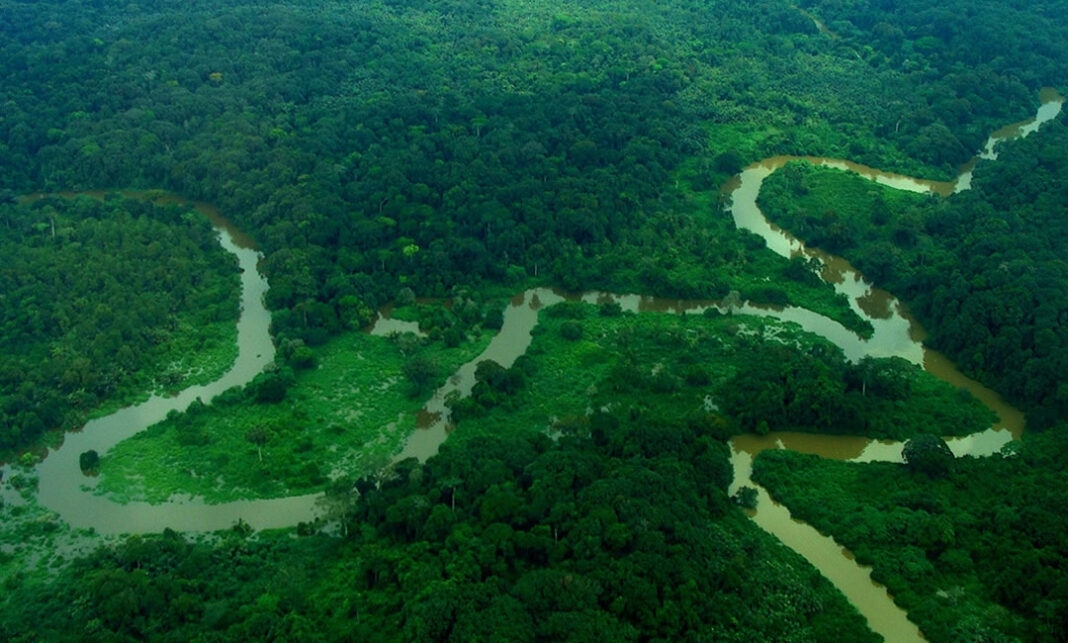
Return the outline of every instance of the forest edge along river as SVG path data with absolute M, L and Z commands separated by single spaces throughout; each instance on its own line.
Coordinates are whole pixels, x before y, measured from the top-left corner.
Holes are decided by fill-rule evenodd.
M 848 171 L 896 189 L 947 196 L 971 187 L 971 170 L 983 160 L 996 158 L 999 143 L 1030 134 L 1060 113 L 1064 97 L 1047 88 L 1035 117 L 992 133 L 982 151 L 961 169 L 954 182 L 928 181 L 884 172 L 848 161 L 818 157 L 776 156 L 747 167 L 723 188 L 729 197 L 729 210 L 737 226 L 761 235 L 770 249 L 786 258 L 798 254 L 820 261 L 822 278 L 847 297 L 852 309 L 875 328 L 871 338 L 863 339 L 833 320 L 798 307 L 772 308 L 746 302 L 677 301 L 641 296 L 591 292 L 571 297 L 546 287 L 516 294 L 505 311 L 502 328 L 482 354 L 462 366 L 431 397 L 421 413 L 421 427 L 411 434 L 394 462 L 414 456 L 422 461 L 436 453 L 450 428 L 447 398 L 471 394 L 476 364 L 489 358 L 507 367 L 526 351 L 541 308 L 570 298 L 596 303 L 611 300 L 632 311 L 698 312 L 713 306 L 743 314 L 768 316 L 795 323 L 839 346 L 850 361 L 866 356 L 905 358 L 953 385 L 967 389 L 997 414 L 998 423 L 977 435 L 947 440 L 955 455 L 990 455 L 1023 432 L 1024 416 L 993 392 L 961 374 L 947 358 L 922 346 L 923 331 L 897 299 L 871 285 L 843 259 L 809 247 L 769 222 L 755 205 L 763 180 L 790 161 L 799 160 Z M 252 244 L 207 203 L 191 202 L 196 209 L 210 218 L 218 231 L 220 244 L 237 257 L 241 270 L 241 312 L 238 324 L 238 357 L 223 377 L 208 385 L 189 388 L 172 397 L 153 396 L 143 402 L 89 422 L 81 431 L 67 434 L 62 445 L 51 452 L 37 465 L 37 500 L 75 528 L 92 528 L 103 534 L 157 532 L 167 528 L 183 531 L 225 530 L 240 520 L 256 529 L 286 527 L 315 519 L 321 512 L 321 494 L 210 504 L 189 496 L 154 505 L 142 502 L 120 504 L 92 492 L 93 480 L 83 475 L 77 462 L 80 453 L 92 449 L 102 454 L 115 445 L 165 418 L 170 411 L 183 411 L 197 398 L 206 403 L 230 387 L 245 385 L 275 359 L 269 330 L 270 316 L 263 303 L 268 284 L 257 268 L 261 256 Z M 749 478 L 753 459 L 764 449 L 786 448 L 840 460 L 901 462 L 902 444 L 854 437 L 774 432 L 766 436 L 740 435 L 730 441 L 734 479 L 730 492 L 747 485 L 757 489 L 759 501 L 750 518 L 812 563 L 858 608 L 873 630 L 889 640 L 923 640 L 918 628 L 843 547 L 796 519 Z M 156 191 L 123 193 L 131 197 L 191 203 L 179 197 Z M 412 329 L 380 317 L 378 332 Z M 103 192 L 80 193 L 101 198 Z

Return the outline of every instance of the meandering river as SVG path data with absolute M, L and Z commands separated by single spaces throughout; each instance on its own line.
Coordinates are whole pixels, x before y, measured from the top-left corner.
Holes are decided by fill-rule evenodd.
M 195 498 L 176 498 L 156 506 L 140 502 L 120 504 L 93 493 L 94 480 L 80 473 L 78 455 L 92 448 L 100 453 L 163 419 L 171 411 L 183 411 L 196 399 L 207 402 L 230 387 L 244 385 L 275 359 L 269 330 L 270 316 L 262 300 L 268 284 L 258 270 L 259 252 L 207 203 L 192 204 L 214 221 L 222 247 L 236 256 L 241 267 L 242 293 L 238 334 L 239 354 L 232 368 L 213 384 L 188 388 L 172 398 L 157 396 L 88 423 L 80 432 L 71 433 L 37 465 L 38 503 L 56 512 L 69 525 L 108 534 L 154 532 L 169 528 L 181 531 L 225 530 L 240 519 L 255 529 L 284 527 L 315 519 L 320 513 L 319 494 L 208 505 Z M 845 260 L 808 247 L 767 220 L 755 204 L 764 179 L 790 161 L 799 159 L 852 172 L 893 188 L 947 196 L 970 187 L 972 169 L 981 161 L 995 158 L 1001 142 L 1030 134 L 1060 113 L 1064 98 L 1052 90 L 1044 90 L 1036 117 L 994 132 L 980 153 L 964 166 L 954 182 L 927 181 L 884 172 L 843 160 L 814 157 L 774 157 L 747 167 L 727 185 L 729 209 L 737 226 L 759 234 L 772 250 L 786 257 L 799 253 L 820 261 L 822 278 L 847 297 L 854 311 L 873 325 L 873 335 L 865 340 L 833 320 L 799 307 L 772 308 L 746 302 L 733 310 L 791 321 L 839 346 L 848 358 L 900 356 L 971 392 L 997 413 L 998 421 L 985 432 L 948 441 L 955 455 L 991 455 L 1023 431 L 1024 416 L 993 392 L 961 374 L 947 358 L 922 346 L 923 331 L 900 301 L 873 286 Z M 900 461 L 902 444 L 854 437 L 775 433 L 765 436 L 740 435 L 730 441 L 735 476 L 731 492 L 744 485 L 756 487 L 760 499 L 752 520 L 813 563 L 864 614 L 873 630 L 892 641 L 922 640 L 922 635 L 863 566 L 856 565 L 850 553 L 809 526 L 795 520 L 749 477 L 753 460 L 764 449 L 786 448 L 841 460 L 862 461 Z M 470 394 L 477 363 L 488 358 L 509 367 L 529 346 L 540 308 L 574 297 L 594 303 L 613 300 L 630 311 L 699 312 L 718 303 L 707 301 L 680 301 L 593 292 L 572 296 L 541 287 L 516 294 L 505 311 L 502 328 L 482 354 L 461 367 L 429 400 L 420 414 L 420 425 L 394 459 L 431 457 L 447 437 L 450 422 L 446 400 L 451 393 Z M 410 328 L 380 319 L 378 331 Z M 127 193 L 134 197 L 158 198 L 158 194 Z
M 1019 438 L 1024 428 L 1024 416 L 996 393 L 961 374 L 946 356 L 923 347 L 924 330 L 909 314 L 907 308 L 888 293 L 873 286 L 845 260 L 810 247 L 768 221 L 756 203 L 764 179 L 793 159 L 851 172 L 896 189 L 948 196 L 971 188 L 972 172 L 980 161 L 997 159 L 997 147 L 1006 141 L 1026 136 L 1060 114 L 1065 98 L 1050 88 L 1040 94 L 1041 105 L 1033 118 L 1000 129 L 989 137 L 982 151 L 961 168 L 955 181 L 945 182 L 923 180 L 885 172 L 844 160 L 815 157 L 777 156 L 749 166 L 725 187 L 730 196 L 730 211 L 737 226 L 762 236 L 770 249 L 786 258 L 797 254 L 818 260 L 823 267 L 820 276 L 847 297 L 853 310 L 873 324 L 874 332 L 869 340 L 842 338 L 847 341 L 839 344 L 852 360 L 860 353 L 876 356 L 899 356 L 920 365 L 939 378 L 968 390 L 996 413 L 998 420 L 988 430 L 965 437 L 946 440 L 955 455 L 983 456 L 995 453 L 1012 439 Z M 855 563 L 851 553 L 810 526 L 793 519 L 787 509 L 771 499 L 767 491 L 751 480 L 752 462 L 762 450 L 785 448 L 836 459 L 854 461 L 901 461 L 902 443 L 898 442 L 777 432 L 766 436 L 742 435 L 730 440 L 734 478 L 730 492 L 747 485 L 758 490 L 758 506 L 751 516 L 757 524 L 806 558 L 840 589 L 866 618 L 871 628 L 889 641 L 923 641 L 921 632 L 894 603 L 883 587 L 871 580 L 869 569 Z M 828 334 L 810 328 L 830 339 Z

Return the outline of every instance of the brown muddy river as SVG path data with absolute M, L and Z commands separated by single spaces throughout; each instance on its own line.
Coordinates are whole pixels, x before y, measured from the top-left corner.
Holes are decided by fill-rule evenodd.
M 270 316 L 262 301 L 268 285 L 257 269 L 260 256 L 250 241 L 229 225 L 209 203 L 192 204 L 215 223 L 221 245 L 238 258 L 242 271 L 241 315 L 238 324 L 239 356 L 229 371 L 213 384 L 188 388 L 172 398 L 158 396 L 90 422 L 81 431 L 72 433 L 37 465 L 39 503 L 52 510 L 73 527 L 92 528 L 103 534 L 156 532 L 169 528 L 179 531 L 209 531 L 229 528 L 240 519 L 256 529 L 284 527 L 315 519 L 320 513 L 319 494 L 208 505 L 196 498 L 176 498 L 161 504 L 136 503 L 120 504 L 93 493 L 93 480 L 82 475 L 78 465 L 79 454 L 92 448 L 101 453 L 164 418 L 169 411 L 182 411 L 198 398 L 205 402 L 231 387 L 246 384 L 275 358 L 269 330 Z M 1022 433 L 1024 416 L 992 391 L 961 374 L 947 358 L 922 346 L 924 333 L 901 302 L 873 285 L 843 259 L 812 249 L 768 221 L 755 203 L 764 179 L 792 159 L 852 172 L 892 188 L 947 196 L 970 187 L 972 170 L 980 161 L 996 159 L 999 144 L 1030 134 L 1060 113 L 1064 98 L 1052 90 L 1044 90 L 1036 117 L 994 132 L 980 153 L 964 166 L 954 182 L 928 181 L 885 172 L 844 160 L 810 157 L 777 156 L 749 166 L 724 187 L 730 196 L 730 211 L 737 226 L 759 234 L 773 251 L 787 257 L 796 253 L 815 258 L 824 266 L 820 276 L 847 297 L 854 311 L 873 325 L 873 335 L 865 340 L 833 320 L 801 308 L 774 309 L 745 301 L 734 311 L 791 321 L 839 346 L 848 359 L 899 356 L 925 368 L 937 377 L 968 390 L 997 413 L 998 421 L 987 430 L 971 436 L 947 440 L 956 455 L 990 455 Z M 766 491 L 749 480 L 753 458 L 764 449 L 786 448 L 845 461 L 901 461 L 902 444 L 855 437 L 776 433 L 765 436 L 739 435 L 730 441 L 734 471 L 733 491 L 744 484 L 757 488 L 760 502 L 751 519 L 815 565 L 866 617 L 872 629 L 890 641 L 922 640 L 922 634 L 850 553 L 809 526 L 792 519 L 787 509 L 771 500 Z M 394 460 L 431 457 L 447 437 L 450 423 L 445 401 L 450 394 L 468 395 L 473 387 L 476 363 L 489 358 L 507 367 L 526 351 L 541 308 L 574 297 L 593 303 L 613 300 L 634 312 L 700 312 L 717 302 L 665 300 L 653 297 L 592 292 L 568 297 L 552 289 L 540 288 L 516 294 L 505 311 L 503 327 L 482 354 L 460 368 L 428 401 L 421 415 L 423 427 L 415 430 Z M 414 325 L 381 317 L 371 332 L 418 331 Z M 156 192 L 135 197 L 160 198 Z M 182 200 L 170 194 L 165 199 Z

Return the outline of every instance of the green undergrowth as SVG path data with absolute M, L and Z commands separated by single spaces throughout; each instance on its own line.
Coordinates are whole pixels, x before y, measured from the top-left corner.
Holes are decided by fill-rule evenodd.
M 709 320 L 691 315 L 683 317 L 657 313 L 627 314 L 616 317 L 601 316 L 593 305 L 567 304 L 543 312 L 526 356 L 513 368 L 525 374 L 526 386 L 511 395 L 480 403 L 477 389 L 471 400 L 453 407 L 459 425 L 455 437 L 466 438 L 499 431 L 503 425 L 511 432 L 589 432 L 591 412 L 602 408 L 617 413 L 643 414 L 665 424 L 677 423 L 686 414 L 698 413 L 701 417 L 709 387 L 687 387 L 681 377 L 678 350 L 686 346 L 702 344 L 699 367 L 696 352 L 689 353 L 693 365 L 708 373 L 722 372 L 730 366 L 726 351 L 717 350 L 721 341 L 729 344 L 730 331 L 767 322 L 758 318 Z M 580 326 L 579 339 L 565 339 L 562 328 Z M 628 383 L 650 387 L 639 396 L 623 391 L 632 387 Z
M 236 320 L 191 328 L 180 328 L 178 336 L 164 346 L 157 347 L 157 356 L 152 361 L 160 366 L 151 377 L 148 373 L 133 374 L 124 388 L 129 391 L 125 396 L 110 400 L 91 413 L 89 419 L 105 416 L 119 409 L 142 402 L 152 394 L 164 395 L 175 394 L 189 387 L 208 384 L 218 379 L 232 367 L 238 355 Z
M 0 499 L 0 586 L 5 596 L 32 584 L 46 582 L 61 574 L 71 560 L 89 553 L 107 540 L 90 531 L 74 529 L 65 523 L 53 512 L 37 503 L 35 492 L 37 480 L 32 467 L 18 464 L 10 466 L 0 484 L 3 495 Z
M 894 242 L 894 247 L 886 244 L 866 250 L 872 255 L 887 254 L 881 261 L 886 262 L 915 244 L 923 228 L 921 210 L 925 204 L 938 197 L 910 192 L 880 185 L 852 173 L 836 169 L 816 167 L 806 162 L 792 162 L 765 180 L 758 202 L 768 218 L 782 225 L 810 245 L 838 253 L 890 237 Z M 868 276 L 881 284 L 883 275 L 878 259 L 864 263 L 875 268 L 875 273 Z
M 809 121 L 802 126 L 779 126 L 751 123 L 711 124 L 705 127 L 709 149 L 723 150 L 711 165 L 707 181 L 719 187 L 745 166 L 779 155 L 818 156 L 855 162 L 881 170 L 929 180 L 953 180 L 958 170 L 951 164 L 935 166 L 908 155 L 890 140 L 877 137 L 861 128 L 844 131 L 827 122 Z M 969 160 L 961 157 L 960 163 Z
M 168 530 L 163 533 L 93 540 L 92 547 L 80 553 L 70 563 L 52 570 L 47 575 L 23 574 L 17 581 L 18 592 L 6 592 L 0 600 L 0 633 L 9 641 L 100 639 L 194 640 L 201 637 L 228 640 L 259 640 L 268 632 L 282 630 L 286 640 L 323 640 L 310 634 L 310 624 L 295 633 L 291 615 L 282 626 L 280 612 L 295 611 L 303 602 L 302 595 L 329 563 L 337 560 L 337 538 L 293 538 L 291 531 L 250 533 L 237 527 L 212 534 L 181 534 Z M 111 633 L 126 627 L 121 636 Z
M 0 456 L 57 439 L 52 429 L 71 430 L 84 424 L 87 419 L 139 401 L 152 393 L 167 393 L 217 379 L 235 359 L 240 290 L 235 258 L 219 245 L 217 231 L 205 216 L 188 208 L 119 198 L 109 194 L 106 198 L 48 196 L 0 202 L 0 218 L 6 232 L 0 240 Z
M 498 432 L 503 425 L 516 432 L 535 431 L 585 433 L 595 430 L 599 411 L 625 415 L 657 426 L 684 423 L 710 425 L 721 440 L 739 432 L 793 430 L 904 439 L 935 427 L 946 435 L 966 434 L 987 428 L 995 416 L 968 393 L 940 381 L 901 359 L 862 360 L 858 365 L 845 362 L 839 350 L 822 339 L 778 320 L 749 316 L 642 314 L 615 315 L 611 308 L 568 303 L 543 312 L 530 349 L 511 370 L 513 377 L 489 375 L 471 397 L 453 406 L 459 429 L 452 439 Z
M 738 230 L 726 209 L 725 197 L 720 191 L 700 190 L 694 182 L 680 180 L 678 190 L 679 198 L 688 204 L 688 209 L 695 213 L 695 223 L 716 239 L 741 235 L 744 251 L 718 257 L 720 279 L 746 299 L 760 304 L 791 305 L 811 310 L 834 320 L 863 337 L 870 337 L 873 329 L 869 322 L 857 315 L 850 306 L 846 296 L 836 293 L 831 285 L 824 283 L 810 270 L 797 270 L 790 261 L 768 250 L 763 239 L 752 233 Z M 717 250 L 710 248 L 709 253 L 714 257 Z
M 981 458 L 958 458 L 946 475 L 932 477 L 903 465 L 888 463 L 843 463 L 788 451 L 765 451 L 756 458 L 753 477 L 796 516 L 852 550 L 860 563 L 873 566 L 872 577 L 883 584 L 932 642 L 970 640 L 1005 641 L 1011 640 L 1046 641 L 1063 640 L 1068 632 L 1068 596 L 1059 574 L 1068 560 L 1068 546 L 1063 536 L 1067 524 L 1062 500 L 1068 491 L 1065 425 L 1041 434 L 1029 434 L 1011 446 L 1010 455 Z
M 441 341 L 420 340 L 411 334 L 387 339 L 353 331 L 334 338 L 316 352 L 318 366 L 298 373 L 282 401 L 275 403 L 257 401 L 254 396 L 237 392 L 226 394 L 209 407 L 196 406 L 153 427 L 116 446 L 102 458 L 100 491 L 121 502 L 136 500 L 160 502 L 173 495 L 192 494 L 213 503 L 252 497 L 273 497 L 318 491 L 335 474 L 363 475 L 383 467 L 415 426 L 415 416 L 436 384 L 483 349 L 491 337 L 490 331 L 477 331 L 453 349 Z M 418 359 L 431 366 L 432 376 L 418 395 L 413 395 L 412 386 L 403 372 L 405 362 Z

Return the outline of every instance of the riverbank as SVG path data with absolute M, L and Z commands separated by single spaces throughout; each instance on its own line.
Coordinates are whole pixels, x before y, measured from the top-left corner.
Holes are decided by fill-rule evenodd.
M 769 225 L 755 204 L 763 179 L 787 159 L 748 168 L 729 186 L 730 212 L 740 227 L 751 229 L 780 254 L 803 252 L 824 267 L 821 276 L 834 284 L 840 295 L 847 297 L 853 311 L 871 322 L 874 332 L 863 339 L 831 320 L 798 308 L 762 308 L 732 296 L 713 307 L 711 302 L 675 302 L 677 310 L 712 315 L 733 312 L 754 314 L 798 323 L 803 330 L 813 332 L 829 341 L 853 364 L 863 364 L 862 357 L 896 358 L 916 365 L 937 363 L 937 355 L 925 350 L 920 342 L 922 330 L 911 320 L 906 309 L 890 296 L 874 289 L 846 263 L 825 254 L 806 250 L 801 243 Z M 433 454 L 444 440 L 450 412 L 460 411 L 456 418 L 461 422 L 500 406 L 514 390 L 522 387 L 528 363 L 513 365 L 525 353 L 531 332 L 537 324 L 539 308 L 565 298 L 546 289 L 526 292 L 514 298 L 502 317 L 502 329 L 479 357 L 469 361 L 458 371 L 459 379 L 444 386 L 432 398 L 429 406 L 433 431 L 413 433 L 399 456 L 414 455 L 423 458 Z M 195 502 L 160 505 L 133 503 L 124 507 L 95 496 L 82 496 L 78 505 L 77 494 L 63 494 L 63 482 L 49 471 L 73 470 L 73 445 L 65 445 L 64 458 L 50 457 L 37 469 L 42 487 L 37 499 L 51 507 L 59 507 L 65 520 L 86 520 L 89 514 L 98 522 L 103 515 L 109 530 L 137 525 L 129 531 L 176 524 L 199 531 L 226 525 L 225 520 L 246 522 L 254 528 L 290 525 L 299 520 L 311 519 L 318 496 L 298 496 L 284 499 L 242 501 L 212 506 Z M 645 394 L 669 396 L 664 404 L 654 404 L 660 414 L 675 421 L 692 419 L 673 416 L 671 413 L 693 409 L 695 400 L 681 404 L 670 396 L 687 386 L 708 386 L 713 382 L 708 372 L 688 368 L 684 376 L 655 361 L 647 374 L 628 365 L 646 364 L 652 356 L 636 357 L 604 374 L 615 391 L 640 391 Z M 246 307 L 250 306 L 264 314 L 256 314 L 255 328 L 248 326 L 244 314 L 239 324 L 239 338 L 243 326 L 247 337 L 267 338 L 268 354 L 256 353 L 254 359 L 245 346 L 239 354 L 238 366 L 218 383 L 222 392 L 237 382 L 248 383 L 274 358 L 264 319 L 265 311 L 262 310 L 262 294 L 266 287 L 253 262 L 245 271 L 244 294 Z M 171 401 L 150 400 L 151 403 L 117 413 L 108 418 L 114 425 L 135 413 L 139 416 L 140 425 L 126 422 L 121 429 L 104 437 L 92 435 L 103 451 L 160 419 L 161 411 L 184 409 L 206 391 L 190 389 Z M 582 322 L 590 312 L 578 304 L 567 304 L 551 315 L 559 323 L 555 335 L 568 342 L 582 342 L 586 331 Z M 542 430 L 568 435 L 594 429 L 584 424 L 592 411 L 596 417 L 598 407 L 590 404 L 581 414 L 577 409 L 562 422 L 556 417 L 534 420 Z M 616 317 L 628 307 L 641 307 L 643 298 L 618 297 L 596 293 L 587 296 L 602 305 L 597 314 L 608 318 Z M 994 437 L 978 446 L 970 442 L 961 442 L 976 453 L 987 453 L 1014 436 L 1007 425 L 983 433 Z M 652 346 L 664 340 L 681 341 L 676 347 L 696 347 L 688 342 L 695 337 L 685 329 L 683 332 L 655 333 L 634 343 Z M 580 355 L 569 357 L 570 368 L 580 365 L 583 369 L 604 363 L 602 351 L 583 343 Z M 716 397 L 730 399 L 722 388 L 712 396 L 707 394 L 699 401 L 706 421 L 719 422 L 713 416 L 719 404 Z M 850 597 L 866 606 L 889 615 L 897 613 L 889 599 L 874 599 L 877 605 L 857 596 Z M 763 340 L 768 337 L 764 326 L 755 331 L 736 327 L 730 332 L 746 341 Z M 940 376 L 956 383 L 965 379 L 944 363 Z M 498 369 L 477 367 L 480 359 L 501 355 Z M 738 430 L 725 422 L 713 428 L 722 439 Z M 870 617 L 869 622 L 883 633 L 899 627 Z M 848 557 L 817 564 L 853 568 Z M 250 438 L 246 430 L 245 440 L 256 446 L 259 459 L 264 441 Z M 631 406 L 631 422 L 649 409 Z M 794 354 L 800 345 L 788 334 L 786 343 L 793 346 L 785 354 Z M 907 177 L 894 177 L 890 184 L 911 186 Z M 228 247 L 244 262 L 255 259 Z M 760 525 L 775 534 L 774 522 Z M 762 431 L 773 428 L 768 423 L 754 427 Z M 968 430 L 967 423 L 953 422 L 955 427 Z M 587 395 L 596 395 L 598 388 L 586 388 Z M 568 367 L 552 373 L 565 382 L 561 375 Z M 511 343 L 501 339 L 513 336 L 520 341 Z M 837 399 L 833 388 L 822 390 Z M 982 389 L 973 382 L 968 385 L 977 392 Z M 771 338 L 779 338 L 781 330 L 771 333 Z M 848 597 L 851 589 L 839 584 Z M 861 395 L 866 397 L 869 389 L 861 387 Z M 873 177 L 876 181 L 886 178 L 881 174 Z M 827 349 L 815 352 L 827 357 Z M 731 382 L 729 369 L 722 369 Z M 612 334 L 602 330 L 602 338 Z
M 1040 434 L 1030 434 L 1013 446 L 1011 457 L 959 458 L 948 476 L 934 477 L 889 462 L 864 465 L 827 460 L 789 451 L 766 452 L 755 459 L 755 478 L 797 517 L 851 549 L 858 562 L 872 567 L 872 577 L 884 584 L 932 641 L 954 641 L 966 636 L 1007 636 L 1022 639 L 1061 639 L 1064 633 L 1063 598 L 1057 596 L 1056 581 L 1068 555 L 1061 540 L 1067 522 L 1060 507 L 1068 486 L 1064 448 L 1067 426 Z
M 218 379 L 235 359 L 239 292 L 236 261 L 218 245 L 212 224 L 182 204 L 164 204 L 108 193 L 31 195 L 0 205 L 5 232 L 0 249 L 4 270 L 0 278 L 0 431 L 0 459 L 12 460 L 27 449 L 39 455 L 62 440 L 62 432 L 156 394 L 165 394 Z
M 476 329 L 455 348 L 413 336 L 384 336 L 352 331 L 333 339 L 315 351 L 315 364 L 296 372 L 283 400 L 275 402 L 258 401 L 252 392 L 230 395 L 202 408 L 162 422 L 111 449 L 102 459 L 96 492 L 115 502 L 143 501 L 158 504 L 174 498 L 192 497 L 209 505 L 251 498 L 274 498 L 322 491 L 332 477 L 373 475 L 387 465 L 417 425 L 417 415 L 423 405 L 422 396 L 412 394 L 412 384 L 405 376 L 405 364 L 417 359 L 426 363 L 438 385 L 488 345 L 492 332 Z

